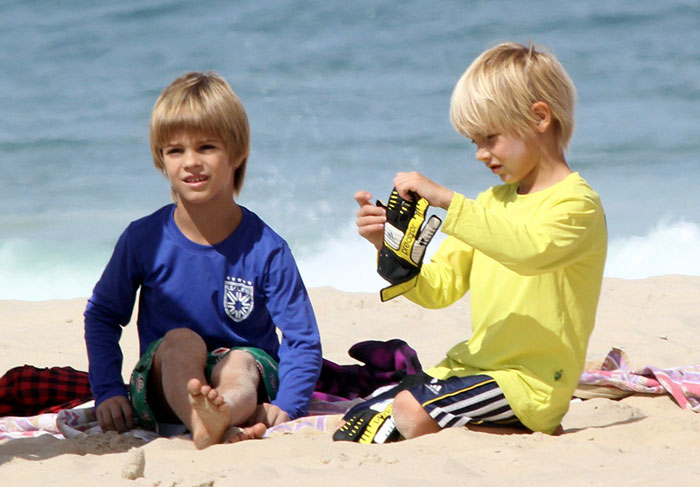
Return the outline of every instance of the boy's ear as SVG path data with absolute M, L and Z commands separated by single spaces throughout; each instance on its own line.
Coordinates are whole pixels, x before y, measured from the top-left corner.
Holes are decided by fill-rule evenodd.
M 245 155 L 243 156 L 238 158 L 234 160 L 233 159 L 232 166 L 234 169 L 238 169 L 247 159 L 247 155 Z
M 552 116 L 551 111 L 546 102 L 539 101 L 532 104 L 531 109 L 537 121 L 536 124 L 536 130 L 541 133 L 544 133 L 548 129 L 552 122 Z

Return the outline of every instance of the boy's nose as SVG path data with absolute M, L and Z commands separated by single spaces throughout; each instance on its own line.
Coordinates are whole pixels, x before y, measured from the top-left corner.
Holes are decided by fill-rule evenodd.
M 197 155 L 194 151 L 186 151 L 184 155 L 184 166 L 187 167 L 192 167 L 198 165 L 199 163 Z
M 476 154 L 476 159 L 482 162 L 488 162 L 490 158 L 490 152 L 484 148 L 482 147 L 477 149 Z

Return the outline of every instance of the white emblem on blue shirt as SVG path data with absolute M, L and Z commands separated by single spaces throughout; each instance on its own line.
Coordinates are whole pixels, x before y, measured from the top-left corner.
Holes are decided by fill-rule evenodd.
M 226 277 L 224 299 L 224 308 L 226 313 L 233 321 L 238 322 L 242 321 L 248 317 L 254 308 L 254 289 L 251 281 L 247 281 L 243 279 L 231 277 Z

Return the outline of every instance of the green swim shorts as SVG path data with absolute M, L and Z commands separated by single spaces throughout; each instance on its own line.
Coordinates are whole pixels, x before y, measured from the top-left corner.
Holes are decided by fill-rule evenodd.
M 137 421 L 140 427 L 158 432 L 158 422 L 147 400 L 147 381 L 155 354 L 163 339 L 161 338 L 151 343 L 133 370 L 130 380 L 130 398 L 136 414 Z M 277 362 L 264 351 L 254 347 L 237 347 L 225 348 L 221 347 L 208 353 L 205 374 L 206 379 L 210 383 L 212 372 L 216 364 L 223 359 L 233 350 L 244 350 L 251 354 L 254 359 L 262 380 L 258 395 L 258 403 L 269 402 L 275 399 L 279 383 Z

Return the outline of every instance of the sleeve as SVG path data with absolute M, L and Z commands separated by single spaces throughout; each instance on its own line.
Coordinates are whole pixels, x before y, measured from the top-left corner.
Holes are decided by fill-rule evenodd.
M 322 358 L 321 342 L 317 324 L 310 300 L 290 250 L 285 243 L 279 251 L 274 254 L 269 264 L 266 281 L 267 306 L 273 321 L 282 334 L 279 352 L 279 388 L 276 399 L 271 402 L 282 409 L 293 419 L 305 414 L 320 373 Z
M 447 214 L 443 228 L 444 232 L 464 242 L 508 268 L 522 275 L 534 275 L 555 270 L 571 263 L 581 255 L 579 249 L 589 244 L 595 229 L 594 221 L 602 214 L 600 207 L 593 199 L 575 193 L 558 199 L 546 208 L 540 208 L 530 222 L 511 219 L 503 212 L 491 210 L 478 201 L 468 199 L 459 194 L 455 194 Z
M 470 276 L 474 250 L 471 246 L 452 237 L 448 237 L 434 254 L 430 262 L 423 265 L 415 287 L 407 292 L 405 296 L 415 303 L 427 308 L 434 309 L 446 307 L 460 299 L 470 289 Z
M 123 355 L 119 343 L 123 327 L 129 322 L 133 309 L 136 294 L 139 284 L 135 263 L 130 255 L 127 230 L 120 238 L 116 245 L 112 256 L 100 279 L 94 289 L 85 311 L 85 336 L 89 365 L 89 379 L 96 406 L 105 400 L 116 395 L 128 396 L 122 376 Z

